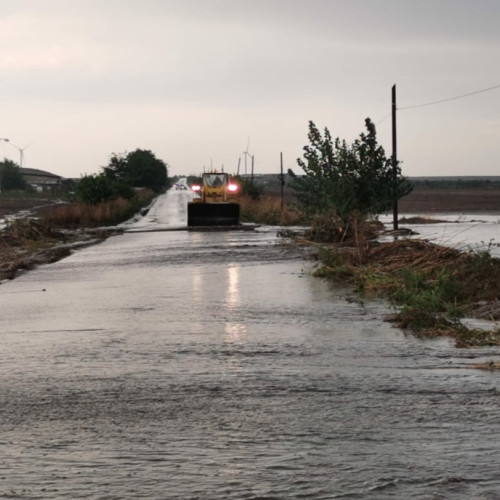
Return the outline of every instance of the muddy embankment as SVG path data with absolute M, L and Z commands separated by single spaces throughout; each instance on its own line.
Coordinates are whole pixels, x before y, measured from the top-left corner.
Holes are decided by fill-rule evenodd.
M 57 202 L 56 200 L 31 198 L 19 199 L 0 199 L 0 282 L 13 279 L 24 271 L 35 268 L 40 265 L 57 261 L 69 255 L 74 248 L 91 244 L 101 241 L 111 234 L 116 233 L 116 229 L 104 230 L 88 228 L 69 229 L 65 230 L 52 228 L 41 219 L 36 219 Z M 5 227 L 4 221 L 9 219 L 9 224 Z

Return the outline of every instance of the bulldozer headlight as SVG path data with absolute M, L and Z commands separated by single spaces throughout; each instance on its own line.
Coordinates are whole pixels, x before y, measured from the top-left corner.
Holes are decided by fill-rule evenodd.
M 197 192 L 201 191 L 201 186 L 196 184 L 193 184 L 191 187 L 192 191 Z
M 227 191 L 231 193 L 236 193 L 238 190 L 239 189 L 237 184 L 232 184 L 232 183 L 227 185 Z

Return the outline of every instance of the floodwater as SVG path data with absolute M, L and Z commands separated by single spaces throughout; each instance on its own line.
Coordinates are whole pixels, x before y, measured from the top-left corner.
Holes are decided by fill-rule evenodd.
M 77 252 L 62 261 L 37 269 L 0 286 L 0 339 L 2 347 L 0 369 L 0 498 L 31 499 L 350 499 L 500 499 L 500 393 L 498 373 L 472 369 L 472 365 L 498 358 L 499 349 L 459 350 L 449 340 L 419 341 L 382 321 L 387 309 L 382 302 L 359 302 L 347 288 L 333 286 L 308 274 L 313 263 L 302 259 L 293 248 L 277 244 L 275 227 L 256 231 L 210 232 L 168 231 L 184 226 L 186 193 L 170 192 L 155 203 L 147 217 L 129 225 L 130 232 Z
M 429 220 L 439 220 L 439 223 L 424 223 L 414 224 L 400 223 L 400 227 L 411 229 L 416 233 L 415 237 L 426 239 L 434 243 L 456 248 L 462 251 L 485 251 L 496 257 L 500 257 L 500 214 L 487 214 L 483 213 L 471 214 L 438 214 L 427 215 Z M 387 215 L 380 218 L 388 228 L 392 228 L 392 217 Z M 402 217 L 411 218 L 422 214 L 402 214 Z

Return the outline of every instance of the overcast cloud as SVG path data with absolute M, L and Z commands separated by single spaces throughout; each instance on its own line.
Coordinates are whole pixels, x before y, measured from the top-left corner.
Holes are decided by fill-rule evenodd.
M 284 154 L 285 166 L 294 168 L 307 139 L 308 120 L 313 120 L 319 128 L 328 127 L 333 135 L 352 141 L 363 131 L 366 116 L 376 122 L 381 144 L 391 153 L 391 86 L 396 83 L 398 96 L 398 153 L 406 176 L 452 175 L 500 175 L 500 88 L 436 105 L 409 109 L 404 108 L 500 85 L 500 3 L 496 0 L 221 0 L 16 0 L 0 0 L 0 138 L 8 138 L 12 144 L 0 141 L 0 155 L 18 161 L 21 152 L 15 147 L 24 148 L 25 166 L 47 170 L 69 178 L 99 171 L 112 154 L 148 148 L 170 165 L 170 174 L 195 174 L 210 166 L 234 172 L 248 143 L 258 173 L 278 173 L 280 151 Z

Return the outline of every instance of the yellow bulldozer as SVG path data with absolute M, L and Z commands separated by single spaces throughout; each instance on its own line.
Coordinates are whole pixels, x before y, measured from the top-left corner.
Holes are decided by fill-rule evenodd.
M 212 171 L 207 173 L 202 173 L 202 180 L 201 184 L 193 184 L 191 188 L 195 196 L 192 201 L 188 203 L 188 226 L 225 226 L 238 225 L 240 209 L 239 205 L 235 200 L 240 188 L 234 181 L 228 173 Z

